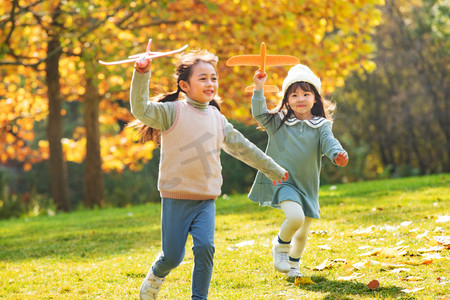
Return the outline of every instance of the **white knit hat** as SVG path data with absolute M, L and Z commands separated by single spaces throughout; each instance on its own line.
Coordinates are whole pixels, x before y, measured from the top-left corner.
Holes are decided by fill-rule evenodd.
M 290 69 L 287 76 L 283 82 L 282 87 L 282 95 L 284 96 L 289 86 L 296 82 L 304 81 L 309 83 L 313 85 L 317 90 L 320 95 L 321 83 L 320 78 L 315 75 L 306 65 L 298 64 Z

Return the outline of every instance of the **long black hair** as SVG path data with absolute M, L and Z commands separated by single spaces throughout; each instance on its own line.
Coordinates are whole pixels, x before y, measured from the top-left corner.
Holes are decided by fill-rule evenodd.
M 216 67 L 218 60 L 217 56 L 205 50 L 196 50 L 179 55 L 179 59 L 176 67 L 175 76 L 177 79 L 177 91 L 170 93 L 164 93 L 152 98 L 150 101 L 161 102 L 171 102 L 179 100 L 181 91 L 184 93 L 179 84 L 181 80 L 189 82 L 192 72 L 193 66 L 200 62 L 204 62 L 209 63 L 215 67 Z M 142 143 L 151 140 L 157 144 L 159 144 L 160 136 L 159 130 L 150 127 L 141 122 L 140 120 L 136 119 L 128 124 L 128 126 L 137 128 Z M 209 104 L 220 110 L 220 98 L 209 101 Z

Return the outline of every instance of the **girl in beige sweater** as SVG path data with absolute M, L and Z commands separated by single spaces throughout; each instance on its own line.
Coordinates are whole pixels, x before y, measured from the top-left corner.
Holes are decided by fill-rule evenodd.
M 215 214 L 215 200 L 221 193 L 222 178 L 221 174 L 220 153 L 221 149 L 260 171 L 275 183 L 287 179 L 287 172 L 234 128 L 219 111 L 218 92 L 218 76 L 216 72 L 217 56 L 203 50 L 182 54 L 176 69 L 177 89 L 174 93 L 159 96 L 155 101 L 149 101 L 150 60 L 143 67 L 136 63 L 131 86 L 131 111 L 138 121 L 133 124 L 138 127 L 143 140 L 161 141 L 161 154 L 158 185 L 162 200 L 161 232 L 162 236 L 162 251 L 153 264 L 140 289 L 140 299 L 155 299 L 166 276 L 181 263 L 184 257 L 186 241 L 189 233 L 193 236 L 194 267 L 192 278 L 192 299 L 207 299 L 213 266 Z

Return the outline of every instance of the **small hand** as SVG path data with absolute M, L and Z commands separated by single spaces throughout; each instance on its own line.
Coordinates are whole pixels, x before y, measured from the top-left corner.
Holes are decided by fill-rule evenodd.
M 152 59 L 140 59 L 142 60 L 137 60 L 134 67 L 135 67 L 135 70 L 140 73 L 146 73 L 150 70 L 151 60 Z
M 285 181 L 289 178 L 289 174 L 288 171 L 286 171 L 282 179 L 278 181 L 278 183 L 275 181 L 273 181 L 273 185 L 276 186 L 277 184 L 281 184 L 281 181 Z
M 262 72 L 259 69 L 255 74 L 253 78 L 255 85 L 255 90 L 262 90 L 263 88 L 263 86 L 267 78 L 267 74 Z
M 335 164 L 339 166 L 344 167 L 346 166 L 348 162 L 348 158 L 346 154 L 343 152 L 339 152 L 335 158 L 334 157 Z

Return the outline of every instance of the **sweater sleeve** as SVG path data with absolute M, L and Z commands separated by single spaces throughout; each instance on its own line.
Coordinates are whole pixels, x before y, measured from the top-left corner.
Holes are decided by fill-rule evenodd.
M 157 130 L 164 131 L 171 127 L 176 117 L 176 107 L 175 102 L 164 102 L 166 103 L 149 101 L 149 92 L 150 72 L 144 73 L 144 74 L 134 71 L 130 91 L 130 99 L 131 113 L 146 125 Z
M 255 145 L 247 139 L 228 122 L 224 116 L 223 117 L 225 132 L 225 139 L 223 147 L 224 151 L 254 168 L 260 171 L 273 181 L 277 181 L 282 179 L 286 171 L 286 170 L 277 164 L 272 158 L 268 156 Z
M 266 100 L 263 93 L 263 90 L 254 90 L 252 100 L 252 115 L 259 124 L 270 134 L 275 132 L 280 124 L 281 121 L 278 114 L 273 115 L 272 119 L 267 108 Z
M 334 136 L 332 132 L 332 124 L 331 122 L 327 122 L 322 126 L 320 128 L 320 140 L 321 150 L 322 154 L 326 156 L 330 159 L 333 164 L 336 164 L 334 160 L 338 152 L 343 152 L 347 154 L 347 153 L 343 148 L 340 143 Z

